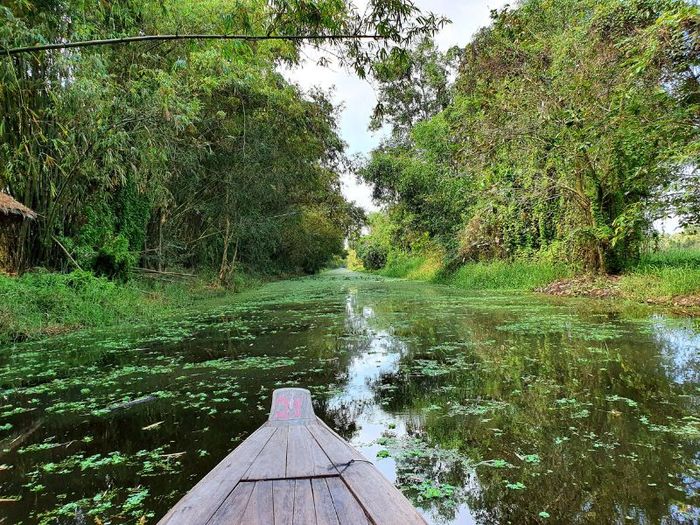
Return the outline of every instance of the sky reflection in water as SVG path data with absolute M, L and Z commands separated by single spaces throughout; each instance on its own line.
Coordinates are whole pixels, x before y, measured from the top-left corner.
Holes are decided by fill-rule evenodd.
M 36 523 L 133 522 L 143 516 L 152 523 L 237 444 L 265 420 L 271 389 L 292 384 L 312 389 L 318 414 L 356 446 L 397 484 L 432 523 L 691 523 L 698 520 L 700 331 L 697 322 L 602 302 L 555 300 L 520 294 L 472 295 L 445 287 L 336 272 L 319 277 L 270 284 L 228 303 L 157 326 L 76 335 L 3 349 L 0 355 L 2 470 L 0 474 L 0 496 L 9 500 L 0 507 L 6 523 Z

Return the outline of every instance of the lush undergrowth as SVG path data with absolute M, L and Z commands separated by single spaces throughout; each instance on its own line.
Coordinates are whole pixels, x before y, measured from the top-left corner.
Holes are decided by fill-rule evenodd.
M 624 297 L 637 300 L 663 301 L 685 296 L 700 294 L 700 269 L 666 268 L 646 268 L 623 275 L 620 281 L 620 289 Z
M 166 282 L 143 278 L 133 279 L 127 283 L 118 283 L 84 272 L 77 271 L 67 274 L 44 272 L 31 272 L 17 278 L 0 274 L 0 344 L 37 338 L 82 328 L 102 326 L 134 320 L 145 321 L 154 320 L 200 301 L 226 295 L 230 290 L 211 287 L 207 279 L 190 279 L 186 281 Z M 253 286 L 256 280 L 251 277 L 241 277 L 237 284 L 237 289 Z
M 700 249 L 688 249 L 675 248 L 644 255 L 637 266 L 620 278 L 620 288 L 624 296 L 638 300 L 672 298 L 682 296 L 700 294 Z
M 516 290 L 530 290 L 547 284 L 555 280 L 567 277 L 574 273 L 565 266 L 546 262 L 521 260 L 509 262 L 500 261 L 467 263 L 451 273 L 444 270 L 444 264 L 439 255 L 401 254 L 392 254 L 388 257 L 386 266 L 377 272 L 383 276 L 427 281 L 451 285 L 459 288 L 473 290 L 505 289 Z
M 637 270 L 641 269 L 676 268 L 700 270 L 700 248 L 671 248 L 663 250 L 644 254 L 636 267 Z
M 442 258 L 439 253 L 416 254 L 409 254 L 398 252 L 391 252 L 388 257 L 386 265 L 377 273 L 389 277 L 406 278 L 414 280 L 433 281 L 438 281 L 443 270 L 443 263 Z
M 443 279 L 445 283 L 466 289 L 507 289 L 530 290 L 543 286 L 555 280 L 572 276 L 574 272 L 565 265 L 545 262 L 523 260 L 510 262 L 501 261 L 470 263 L 461 267 L 453 274 Z
M 577 277 L 575 285 L 567 286 L 567 295 L 588 295 L 600 297 L 619 297 L 637 301 L 672 302 L 676 299 L 700 294 L 700 249 L 670 249 L 643 255 L 638 264 L 618 278 L 590 278 L 591 282 L 582 287 L 580 281 L 588 281 L 566 265 L 543 261 L 529 260 L 501 261 L 466 263 L 453 272 L 446 271 L 440 255 L 428 254 L 389 253 L 384 267 L 375 272 L 384 276 L 448 284 L 465 290 L 531 290 L 542 289 L 553 283 Z M 361 266 L 356 257 L 348 261 L 350 269 L 361 270 Z
M 211 280 L 203 278 L 172 282 L 141 278 L 121 284 L 83 272 L 61 274 L 45 272 L 30 272 L 18 278 L 0 275 L 0 344 L 36 338 L 82 328 L 102 326 L 135 320 L 146 321 L 157 319 L 203 300 L 212 299 L 229 294 L 230 290 L 209 286 Z M 384 267 L 375 273 L 385 276 L 447 284 L 466 290 L 533 290 L 545 287 L 551 283 L 574 277 L 575 272 L 561 264 L 528 260 L 469 263 L 450 273 L 445 270 L 442 257 L 437 253 L 423 254 L 390 253 Z M 700 249 L 670 249 L 645 255 L 635 267 L 615 280 L 598 279 L 589 291 L 566 295 L 594 295 L 607 297 L 616 296 L 637 301 L 676 302 L 678 298 L 697 297 L 700 293 Z M 236 281 L 236 289 L 249 288 L 261 280 L 243 275 Z M 349 257 L 348 266 L 355 270 L 362 269 L 357 257 Z M 611 288 L 610 293 L 600 293 L 606 286 Z M 568 286 L 568 291 L 578 286 Z

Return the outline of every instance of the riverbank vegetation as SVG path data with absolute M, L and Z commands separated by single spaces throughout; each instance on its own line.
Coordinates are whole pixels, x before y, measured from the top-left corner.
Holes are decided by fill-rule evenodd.
M 227 40 L 172 40 L 1 55 L 0 60 L 0 189 L 36 212 L 36 219 L 23 221 L 5 247 L 7 269 L 19 272 L 36 267 L 65 271 L 77 268 L 124 281 L 139 266 L 157 270 L 182 268 L 215 273 L 224 285 L 239 271 L 312 273 L 343 252 L 343 239 L 357 225 L 363 214 L 341 196 L 339 175 L 347 163 L 338 130 L 336 109 L 322 90 L 303 91 L 280 74 L 280 66 L 297 66 L 305 37 L 326 38 L 341 64 L 363 75 L 371 74 L 371 64 L 391 47 L 397 50 L 416 38 L 432 34 L 444 21 L 429 13 L 422 13 L 407 2 L 373 2 L 361 17 L 351 3 L 224 2 L 129 1 L 115 0 L 88 8 L 80 1 L 53 3 L 11 1 L 0 8 L 0 48 L 9 49 L 40 44 L 140 35 L 226 34 L 259 35 L 283 39 L 259 41 Z M 352 35 L 379 34 L 382 38 L 361 40 Z
M 696 234 L 679 234 L 661 238 L 657 250 L 641 253 L 636 263 L 617 276 L 581 271 L 580 267 L 559 261 L 546 253 L 511 258 L 468 262 L 450 266 L 448 256 L 444 248 L 434 242 L 425 240 L 410 251 L 397 249 L 392 244 L 392 236 L 387 234 L 388 223 L 385 214 L 370 215 L 371 233 L 358 240 L 348 256 L 347 264 L 350 269 L 361 271 L 372 271 L 387 277 L 412 279 L 450 285 L 467 290 L 511 290 L 536 291 L 559 296 L 582 296 L 600 298 L 619 298 L 650 303 L 694 307 L 700 306 L 700 236 Z
M 700 223 L 698 163 L 700 28 L 697 6 L 684 0 L 528 0 L 493 12 L 491 25 L 481 30 L 464 49 L 439 50 L 430 38 L 445 21 L 433 14 L 421 14 L 408 2 L 374 1 L 361 16 L 350 3 L 243 2 L 233 7 L 221 0 L 192 3 L 118 0 L 88 10 L 76 0 L 45 7 L 40 2 L 9 2 L 0 9 L 0 47 L 7 49 L 36 44 L 134 35 L 203 33 L 286 36 L 381 35 L 380 40 L 328 39 L 339 63 L 376 82 L 378 99 L 370 127 L 390 129 L 389 136 L 358 169 L 386 211 L 370 220 L 371 234 L 359 238 L 364 212 L 341 196 L 340 173 L 353 168 L 339 134 L 337 110 L 323 91 L 304 92 L 280 73 L 281 68 L 299 64 L 303 40 L 158 41 L 1 55 L 0 66 L 0 190 L 33 211 L 3 229 L 0 252 L 6 271 L 40 271 L 15 282 L 3 278 L 5 338 L 23 338 L 62 326 L 100 324 L 153 304 L 151 288 L 137 281 L 122 288 L 101 279 L 89 280 L 85 271 L 121 284 L 146 271 L 167 277 L 169 272 L 205 275 L 218 286 L 233 287 L 247 275 L 312 274 L 344 254 L 345 237 L 365 268 L 390 276 L 444 282 L 471 289 L 540 289 L 566 295 L 622 296 L 664 302 L 698 294 L 698 267 L 695 253 L 652 255 L 660 241 L 652 226 L 655 219 L 672 215 L 687 229 Z M 50 277 L 42 271 L 77 272 L 75 276 Z M 93 312 L 83 294 L 100 305 Z
M 0 210 L 0 270 L 21 278 L 0 277 L 0 341 L 23 339 L 76 327 L 154 316 L 207 295 L 208 285 L 238 290 L 253 275 L 265 277 L 315 272 L 344 254 L 343 239 L 361 225 L 364 213 L 341 196 L 339 175 L 349 165 L 337 125 L 338 114 L 325 91 L 305 90 L 285 79 L 281 69 L 298 66 L 306 37 L 319 38 L 338 61 L 363 76 L 371 74 L 376 57 L 436 31 L 445 21 L 406 2 L 375 1 L 361 16 L 350 3 L 229 2 L 218 0 L 199 2 L 113 0 L 87 7 L 83 1 L 52 2 L 6 1 L 0 9 L 0 128 L 0 196 L 9 204 Z M 191 34 L 261 35 L 279 40 L 169 40 L 12 53 L 12 48 L 139 35 Z M 176 274 L 188 274 L 187 284 L 167 283 Z M 380 34 L 380 39 L 353 38 L 365 34 Z M 152 285 L 154 275 L 166 284 Z
M 467 288 L 538 288 L 572 275 L 614 276 L 608 279 L 624 295 L 661 297 L 700 293 L 697 251 L 684 253 L 680 266 L 677 251 L 653 256 L 661 240 L 652 225 L 658 219 L 673 215 L 689 230 L 700 222 L 698 165 L 700 97 L 697 69 L 700 64 L 700 14 L 696 5 L 680 0 L 591 1 L 569 0 L 526 0 L 517 5 L 493 12 L 492 25 L 479 32 L 465 49 L 442 52 L 426 41 L 406 56 L 392 56 L 383 61 L 376 125 L 390 125 L 392 135 L 374 151 L 360 172 L 385 210 L 371 219 L 370 233 L 352 245 L 366 268 L 390 275 L 451 282 Z
M 0 276 L 0 344 L 18 342 L 60 334 L 84 328 L 107 327 L 118 324 L 153 322 L 170 316 L 185 308 L 213 303 L 218 299 L 227 297 L 232 293 L 255 286 L 262 280 L 247 274 L 236 274 L 236 288 L 211 285 L 215 280 L 215 275 L 202 275 L 192 278 L 163 281 L 149 278 L 133 279 L 123 283 L 96 276 L 88 271 L 74 271 L 66 274 L 46 271 L 28 272 L 19 277 Z

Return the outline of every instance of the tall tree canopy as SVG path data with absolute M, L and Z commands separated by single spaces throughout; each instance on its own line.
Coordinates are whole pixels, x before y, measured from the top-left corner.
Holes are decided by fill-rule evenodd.
M 411 228 L 437 237 L 457 260 L 512 257 L 521 254 L 548 253 L 599 271 L 617 272 L 636 257 L 658 209 L 659 196 L 668 196 L 670 188 L 677 187 L 670 202 L 691 221 L 698 204 L 694 183 L 699 158 L 700 90 L 697 73 L 700 65 L 700 11 L 697 5 L 683 0 L 524 0 L 518 7 L 494 11 L 492 25 L 478 33 L 463 52 L 450 106 L 431 118 L 422 120 L 410 129 L 410 147 L 388 143 L 374 152 L 361 174 L 375 186 L 375 195 L 393 205 L 395 219 Z M 400 116 L 401 98 L 392 94 L 396 110 L 388 122 Z
M 302 41 L 168 41 L 46 51 L 0 57 L 0 187 L 39 213 L 34 224 L 25 224 L 13 253 L 16 266 L 64 267 L 74 262 L 110 275 L 122 275 L 138 261 L 161 268 L 169 264 L 213 267 L 225 281 L 238 261 L 258 269 L 314 271 L 342 249 L 343 237 L 359 214 L 340 195 L 339 173 L 344 163 L 344 146 L 337 133 L 335 109 L 322 92 L 304 93 L 281 77 L 277 65 L 298 63 Z M 373 61 L 420 35 L 432 33 L 443 21 L 431 14 L 421 14 L 410 1 L 372 0 L 362 14 L 351 2 L 322 0 L 305 2 L 247 0 L 182 2 L 170 0 L 111 0 L 106 2 L 11 0 L 0 7 L 0 48 L 8 49 L 25 45 L 149 34 L 211 33 L 295 36 L 372 33 L 387 37 L 379 41 L 331 40 L 342 62 L 363 75 L 371 73 Z
M 430 38 L 422 39 L 412 50 L 395 48 L 390 55 L 376 63 L 374 67 L 375 77 L 378 82 L 378 101 L 370 125 L 370 129 L 378 129 L 385 123 L 390 125 L 394 140 L 406 139 L 413 125 L 434 115 L 447 107 L 451 100 L 448 85 L 450 76 L 454 74 L 460 49 L 455 47 L 444 53 L 440 52 Z

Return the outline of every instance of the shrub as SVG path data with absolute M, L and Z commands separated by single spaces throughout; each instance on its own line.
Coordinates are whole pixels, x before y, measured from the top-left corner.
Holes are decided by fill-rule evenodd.
M 98 249 L 92 266 L 95 273 L 100 276 L 105 276 L 111 279 L 116 279 L 126 281 L 128 278 L 130 270 L 135 266 L 137 257 L 129 251 L 129 242 L 123 235 L 118 235 L 109 239 L 103 246 Z
M 364 268 L 368 270 L 378 270 L 384 267 L 387 261 L 387 249 L 379 244 L 374 242 L 369 238 L 359 240 L 356 250 L 358 256 L 362 262 Z
M 102 277 L 96 277 L 88 272 L 77 271 L 67 274 L 59 274 L 42 271 L 28 273 L 19 278 L 0 276 L 0 319 L 5 320 L 0 327 L 0 341 L 22 340 L 37 334 L 59 331 L 68 327 L 89 326 L 98 326 L 121 319 L 127 312 L 138 311 L 138 315 L 145 315 L 150 308 L 143 300 L 142 293 L 134 287 L 116 284 Z
M 358 256 L 356 251 L 354 249 L 350 249 L 347 253 L 346 261 L 347 269 L 355 271 L 360 271 L 364 269 L 361 261 Z

